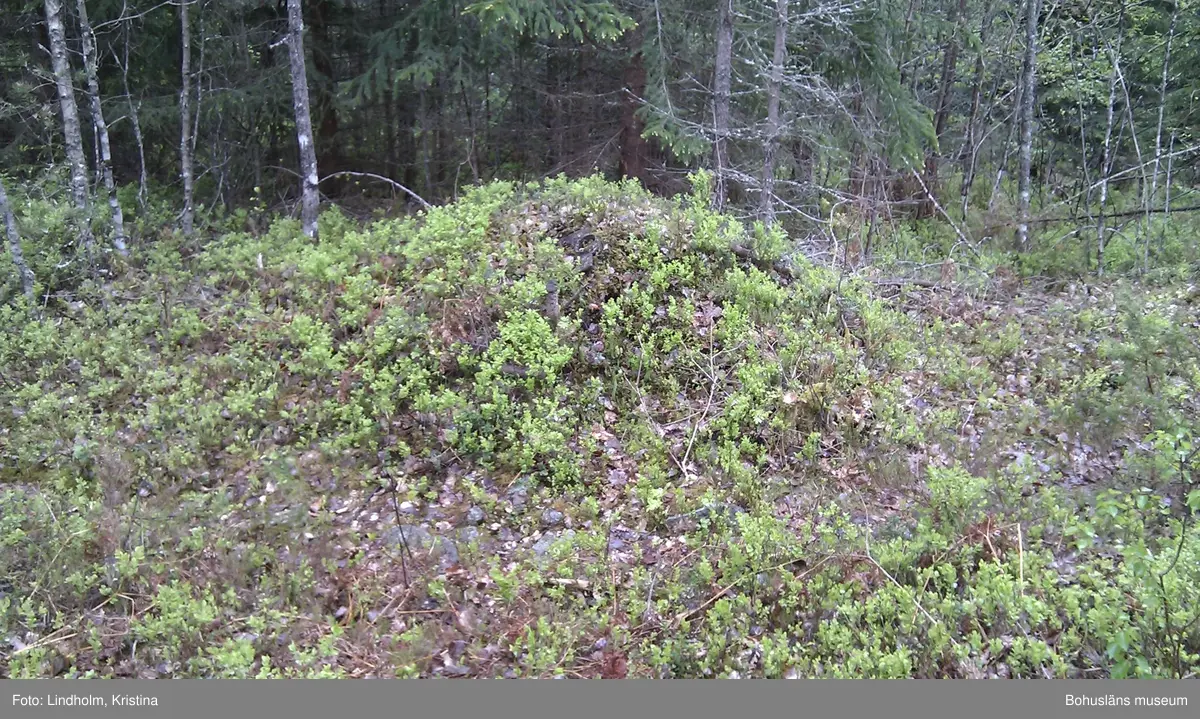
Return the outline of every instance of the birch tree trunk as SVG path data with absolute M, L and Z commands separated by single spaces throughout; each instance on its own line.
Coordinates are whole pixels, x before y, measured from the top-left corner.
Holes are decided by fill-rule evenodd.
M 4 186 L 0 182 L 0 213 L 3 217 L 11 259 L 18 275 L 24 294 L 32 305 L 34 301 L 34 275 L 24 257 L 20 243 L 20 239 L 15 219 L 10 207 Z
M 51 61 L 63 123 L 64 140 L 70 172 L 70 185 L 74 204 L 80 215 L 80 240 L 90 260 L 94 251 L 94 239 L 90 223 L 88 170 L 79 117 L 71 76 L 71 71 L 62 16 L 61 0 L 44 0 Z
M 774 206 L 776 163 L 782 130 L 780 111 L 780 98 L 783 68 L 787 58 L 788 0 L 776 0 L 775 34 L 772 61 L 768 83 L 768 105 L 767 110 L 768 134 L 764 156 L 762 187 L 760 202 L 760 213 L 767 224 L 774 224 L 776 218 Z
M 303 232 L 307 237 L 316 238 L 319 200 L 318 186 L 319 178 L 311 118 L 303 38 L 304 27 L 300 0 L 287 0 L 288 17 L 290 72 L 293 91 L 293 104 L 299 148 L 300 174 L 302 179 L 301 217 Z
M 1173 164 L 1174 150 L 1174 146 L 1176 138 L 1176 133 L 1172 132 L 1169 142 L 1167 152 L 1167 164 L 1165 176 L 1164 216 L 1164 224 L 1170 221 L 1170 210 Z
M 731 112 L 732 54 L 734 15 L 733 0 L 718 0 L 718 8 L 714 78 L 714 166 L 716 187 L 713 202 L 714 208 L 719 211 L 724 210 L 727 198 L 726 169 L 728 165 L 728 138 Z
M 127 24 L 125 30 L 123 57 L 123 62 L 119 62 L 122 75 L 122 83 L 129 109 L 129 115 L 138 155 L 139 181 L 137 197 L 138 208 L 144 215 L 148 190 L 148 177 L 147 172 L 144 141 L 139 116 L 139 109 L 140 103 L 135 104 L 130 89 L 128 74 L 129 68 L 129 29 Z
M 1024 251 L 1028 246 L 1029 232 L 1034 109 L 1036 100 L 1036 61 L 1038 24 L 1040 8 L 1040 0 L 1027 0 L 1024 61 L 1020 103 L 1020 123 L 1021 131 L 1019 153 L 1018 189 L 1019 193 L 1019 220 L 1017 238 L 1018 250 Z
M 1106 222 L 1106 208 L 1109 186 L 1109 178 L 1113 161 L 1112 140 L 1114 125 L 1117 84 L 1118 80 L 1120 51 L 1123 34 L 1118 34 L 1116 48 L 1111 50 L 1112 66 L 1110 77 L 1110 89 L 1106 109 L 1106 124 L 1100 171 L 1100 190 L 1097 232 L 1097 274 L 1102 277 L 1104 273 L 1104 257 L 1107 231 Z M 1120 23 L 1123 24 L 1124 14 L 1124 7 L 1122 5 Z
M 192 0 L 184 0 L 180 3 L 181 61 L 180 121 L 180 159 L 184 206 L 181 222 L 183 234 L 190 237 L 194 232 L 193 181 L 192 127 L 190 118 L 191 82 L 191 51 L 189 11 L 189 5 Z
M 113 235 L 113 245 L 117 252 L 123 256 L 128 255 L 122 209 L 119 202 L 112 169 L 112 159 L 108 128 L 103 114 L 98 77 L 98 63 L 95 37 L 87 15 L 86 0 L 77 0 L 78 21 L 82 38 L 82 50 L 87 86 L 87 93 L 96 134 L 100 158 L 99 168 L 108 197 Z
M 1158 110 L 1155 139 L 1154 160 L 1151 186 L 1145 209 L 1148 219 L 1153 205 L 1157 198 L 1158 187 L 1163 149 L 1162 141 L 1172 43 L 1174 38 L 1178 13 L 1177 3 L 1171 15 L 1165 46 L 1160 85 Z M 1145 241 L 1143 263 L 1144 271 L 1149 272 L 1150 237 L 1148 233 Z M 1160 232 L 1160 245 L 1162 235 Z

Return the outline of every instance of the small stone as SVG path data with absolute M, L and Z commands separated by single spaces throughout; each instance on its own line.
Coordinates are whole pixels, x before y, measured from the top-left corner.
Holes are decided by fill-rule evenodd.
M 477 506 L 473 506 L 468 509 L 465 517 L 467 524 L 474 526 L 482 523 L 485 518 L 485 513 L 483 509 Z
M 549 532 L 542 536 L 533 546 L 534 553 L 539 556 L 545 556 L 554 545 L 561 539 L 568 539 L 574 536 L 574 531 L 568 529 L 561 533 L 553 532 Z
M 562 524 L 565 518 L 565 516 L 563 512 L 553 509 L 547 509 L 542 514 L 542 521 L 545 526 L 556 526 Z
M 430 555 L 438 557 L 443 570 L 459 563 L 459 554 L 456 546 L 453 542 L 446 538 L 439 538 Z
M 417 509 L 413 502 L 409 501 L 404 501 L 399 504 L 399 510 L 402 514 L 406 514 L 411 515 L 416 514 Z
M 513 483 L 506 492 L 506 497 L 511 505 L 515 508 L 520 508 L 524 507 L 528 499 L 529 490 L 528 486 L 529 482 L 526 478 L 520 478 Z
M 459 610 L 456 617 L 459 628 L 468 633 L 473 632 L 476 627 L 476 619 L 474 610 L 470 605 L 466 605 Z
M 386 540 L 389 544 L 398 545 L 407 545 L 409 550 L 424 549 L 432 545 L 434 537 L 425 529 L 418 526 L 406 526 L 390 530 L 386 536 Z

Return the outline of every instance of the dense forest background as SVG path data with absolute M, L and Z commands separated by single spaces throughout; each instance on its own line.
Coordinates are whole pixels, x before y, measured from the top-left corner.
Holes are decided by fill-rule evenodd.
M 872 255 L 883 224 L 935 217 L 969 244 L 991 239 L 1028 251 L 1030 232 L 1071 256 L 1080 270 L 1141 266 L 1171 245 L 1164 216 L 1192 204 L 1199 120 L 1200 14 L 1187 2 L 1081 1 L 1013 4 L 970 0 L 857 0 L 846 2 L 503 0 L 475 2 L 303 2 L 303 69 L 321 198 L 353 207 L 449 200 L 467 183 L 597 173 L 635 179 L 668 196 L 688 189 L 687 172 L 702 166 L 714 170 L 714 205 L 771 222 L 778 217 L 805 236 L 843 242 L 852 255 Z M 0 161 L 22 197 L 53 200 L 69 184 L 77 207 L 106 207 L 104 187 L 147 234 L 146 204 L 168 199 L 172 221 L 191 234 L 194 213 L 206 219 L 298 204 L 302 186 L 287 3 L 200 1 L 138 5 L 107 1 L 44 4 L 6 0 L 0 34 Z M 1118 257 L 1104 259 L 1106 244 L 1119 243 Z

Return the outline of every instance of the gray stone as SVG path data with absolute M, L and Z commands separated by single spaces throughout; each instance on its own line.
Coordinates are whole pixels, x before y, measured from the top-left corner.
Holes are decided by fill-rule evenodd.
M 455 543 L 446 538 L 441 538 L 431 555 L 437 557 L 442 567 L 447 568 L 459 563 L 459 554 Z
M 684 514 L 676 515 L 667 518 L 667 527 L 673 531 L 680 532 L 692 531 L 697 528 L 702 520 L 709 519 L 723 519 L 736 528 L 737 524 L 737 515 L 745 513 L 745 509 L 735 504 L 718 504 L 710 506 L 704 506 L 696 510 Z
M 527 502 L 529 493 L 529 479 L 522 477 L 514 481 L 507 491 L 505 496 L 512 506 L 517 509 L 523 508 Z
M 405 526 L 391 529 L 386 536 L 386 541 L 390 544 L 398 546 L 407 545 L 408 549 L 415 551 L 419 549 L 427 549 L 433 544 L 433 536 L 429 531 L 419 526 Z
M 447 538 L 434 535 L 424 528 L 419 526 L 406 526 L 390 530 L 385 538 L 388 543 L 398 549 L 406 545 L 411 552 L 426 551 L 430 557 L 438 560 L 443 567 L 449 567 L 459 562 L 459 555 L 454 542 Z
M 483 522 L 486 516 L 484 510 L 477 506 L 473 506 L 468 509 L 465 519 L 468 525 L 477 525 Z
M 560 533 L 558 532 L 549 532 L 542 536 L 533 546 L 534 553 L 540 557 L 545 556 L 554 545 L 561 539 L 571 539 L 574 535 L 574 530 L 566 530 Z
M 552 527 L 562 524 L 565 519 L 565 516 L 563 512 L 553 509 L 546 509 L 542 514 L 541 520 L 544 525 Z

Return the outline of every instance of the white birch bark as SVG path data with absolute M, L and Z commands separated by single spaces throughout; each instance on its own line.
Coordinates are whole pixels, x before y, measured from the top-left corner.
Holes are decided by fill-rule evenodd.
M 64 139 L 70 174 L 70 186 L 74 204 L 80 215 L 78 219 L 81 243 L 90 260 L 94 250 L 94 239 L 90 223 L 88 167 L 83 144 L 82 132 L 71 75 L 71 70 L 62 16 L 61 0 L 44 0 L 51 61 L 63 124 Z
M 1040 8 L 1040 0 L 1027 0 L 1024 61 L 1020 103 L 1020 130 L 1018 184 L 1019 200 L 1018 249 L 1023 250 L 1028 247 L 1029 235 L 1034 108 L 1036 99 L 1036 61 L 1038 24 Z
M 1107 231 L 1105 214 L 1108 197 L 1109 181 L 1113 159 L 1112 139 L 1115 117 L 1115 109 L 1119 67 L 1119 60 L 1122 37 L 1119 33 L 1115 49 L 1111 50 L 1112 70 L 1110 76 L 1110 89 L 1106 107 L 1106 126 L 1102 152 L 1100 183 L 1099 211 L 1097 231 L 1097 272 L 1100 277 L 1104 275 L 1104 257 Z M 1124 13 L 1122 7 L 1122 21 Z
M 123 256 L 128 254 L 122 209 L 119 202 L 112 169 L 112 159 L 108 128 L 103 114 L 98 77 L 98 63 L 95 36 L 87 15 L 86 0 L 77 0 L 78 21 L 82 38 L 82 50 L 87 86 L 87 95 L 95 128 L 100 158 L 99 169 L 108 198 L 113 236 L 113 245 L 117 252 Z
M 20 238 L 16 222 L 9 203 L 4 186 L 0 182 L 0 213 L 3 217 L 11 260 L 17 273 L 24 293 L 32 305 L 34 301 L 34 275 L 24 257 L 20 242 Z
M 301 219 L 304 235 L 314 239 L 317 235 L 317 218 L 319 203 L 318 183 L 319 179 L 311 118 L 303 37 L 303 22 L 301 0 L 288 0 L 288 40 L 291 78 L 293 91 L 293 103 L 299 148 L 300 173 L 302 182 L 301 205 Z
M 1178 10 L 1177 3 L 1172 13 L 1165 45 L 1159 93 L 1159 102 L 1155 137 L 1154 160 L 1151 186 L 1145 210 L 1148 218 L 1153 205 L 1157 199 L 1157 195 L 1163 150 L 1162 140 L 1172 44 L 1175 33 Z M 1149 253 L 1150 239 L 1148 234 L 1144 246 L 1143 269 L 1148 272 L 1149 268 Z
M 180 128 L 180 158 L 184 205 L 181 223 L 184 236 L 191 236 L 194 231 L 194 197 L 193 161 L 191 134 L 192 129 L 190 116 L 191 84 L 191 34 L 189 16 L 189 4 L 192 0 L 184 0 L 180 5 L 180 25 L 182 52 L 181 57 Z
M 146 209 L 146 203 L 148 191 L 148 178 L 146 164 L 144 140 L 140 124 L 139 111 L 140 103 L 135 103 L 130 88 L 128 75 L 129 65 L 129 44 L 128 27 L 126 27 L 123 55 L 123 62 L 119 61 L 122 74 L 122 83 L 129 109 L 129 115 L 138 155 L 139 181 L 137 197 L 138 209 L 144 213 Z

